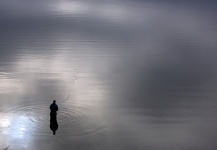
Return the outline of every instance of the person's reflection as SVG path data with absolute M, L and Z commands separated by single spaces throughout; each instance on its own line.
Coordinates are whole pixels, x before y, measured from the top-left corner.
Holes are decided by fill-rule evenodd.
M 50 116 L 50 128 L 53 132 L 53 134 L 54 136 L 58 128 L 57 118 L 56 115 L 57 117 L 58 105 L 57 107 L 56 102 L 54 99 L 53 102 L 50 106 L 50 111 L 51 109 Z
M 53 132 L 53 134 L 54 136 L 58 128 L 58 124 L 56 119 L 54 120 L 55 119 L 51 119 L 50 122 L 50 128 Z M 51 118 L 52 118 L 52 117 L 51 116 Z

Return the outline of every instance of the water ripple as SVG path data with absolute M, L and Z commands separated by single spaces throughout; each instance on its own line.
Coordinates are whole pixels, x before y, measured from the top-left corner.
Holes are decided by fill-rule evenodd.
M 100 118 L 95 115 L 96 111 L 93 106 L 80 104 L 59 104 L 59 110 L 58 112 L 57 119 L 59 126 L 59 133 L 57 130 L 57 134 L 67 136 L 78 136 L 93 133 L 101 129 Z M 42 136 L 51 135 L 51 131 L 49 129 L 50 119 L 50 115 L 49 104 L 45 103 L 40 103 L 38 104 L 34 104 L 27 106 L 18 106 L 5 110 L 4 111 L 4 115 L 7 116 L 12 116 L 13 119 L 11 119 L 12 125 L 7 129 L 12 135 L 18 128 L 22 128 L 23 124 L 27 127 L 21 132 L 25 132 L 25 135 L 33 135 Z M 21 120 L 17 122 L 15 118 L 19 119 L 19 117 L 26 118 Z M 17 123 L 13 123 L 13 121 L 15 122 Z

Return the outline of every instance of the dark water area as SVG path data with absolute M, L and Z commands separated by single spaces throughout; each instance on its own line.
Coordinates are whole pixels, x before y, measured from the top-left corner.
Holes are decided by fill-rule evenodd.
M 216 2 L 211 1 L 144 1 L 140 0 L 134 1 L 105 1 L 36 0 L 0 0 L 0 149 L 17 150 L 98 150 L 195 150 L 216 150 L 217 128 L 217 59 L 217 37 Z M 54 99 L 59 107 L 57 114 L 57 124 L 51 124 L 49 107 Z M 54 136 L 52 129 L 56 131 Z

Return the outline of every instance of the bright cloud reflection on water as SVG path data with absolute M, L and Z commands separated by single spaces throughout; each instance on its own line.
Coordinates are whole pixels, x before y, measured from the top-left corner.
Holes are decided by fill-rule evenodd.
M 61 14 L 74 15 L 83 15 L 87 17 L 90 16 L 97 19 L 109 21 L 114 22 L 119 22 L 128 21 L 130 13 L 129 14 L 128 8 L 123 3 L 119 4 L 118 3 L 114 4 L 106 4 L 93 2 L 91 3 L 87 2 L 73 1 L 60 1 L 62 2 L 58 2 L 52 9 L 52 11 L 56 11 Z
M 53 9 L 57 9 L 57 11 L 59 11 L 65 14 L 78 14 L 85 13 L 89 10 L 88 9 L 87 5 L 83 5 L 81 2 L 71 1 L 61 1 L 63 2 L 59 2 L 55 7 L 54 5 Z
M 3 128 L 9 127 L 10 125 L 11 124 L 9 119 L 5 118 L 1 118 L 0 123 L 0 127 Z
M 20 93 L 24 92 L 24 88 L 21 82 L 23 82 L 17 77 L 13 77 L 13 75 L 9 74 L 1 74 L 0 77 L 0 93 L 13 93 L 15 92 Z
M 2 132 L 1 138 L 4 137 L 4 139 L 0 139 L 6 143 L 4 144 L 9 143 L 8 145 L 10 145 L 13 143 L 14 146 L 18 145 L 25 146 L 27 143 L 25 144 L 26 141 L 28 141 L 28 146 L 34 138 L 33 134 L 38 127 L 33 123 L 30 121 L 29 116 L 24 116 L 11 114 L 7 114 L 7 116 L 5 116 L 1 119 L 0 120 L 0 128 L 1 134 Z

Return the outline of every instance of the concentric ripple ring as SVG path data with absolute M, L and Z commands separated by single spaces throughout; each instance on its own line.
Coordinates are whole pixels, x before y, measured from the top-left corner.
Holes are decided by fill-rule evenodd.
M 93 133 L 101 128 L 100 119 L 101 118 L 95 116 L 96 110 L 93 106 L 73 103 L 75 104 L 70 104 L 60 103 L 59 106 L 59 110 L 57 114 L 57 121 L 59 125 L 59 129 L 58 129 L 57 133 L 64 135 L 72 136 L 76 136 L 88 134 Z M 28 131 L 26 131 L 26 135 L 39 135 L 37 136 L 46 135 L 51 135 L 51 131 L 49 129 L 50 119 L 50 115 L 49 104 L 45 103 L 37 103 L 39 104 L 35 104 L 24 106 L 17 106 L 10 109 L 4 110 L 4 114 L 7 116 L 11 116 L 13 119 L 11 120 L 12 122 L 10 127 L 8 128 L 13 131 L 18 129 L 17 125 L 18 126 L 24 126 L 28 129 L 32 129 Z M 17 123 L 16 118 L 19 120 L 19 118 L 22 118 L 22 122 Z

